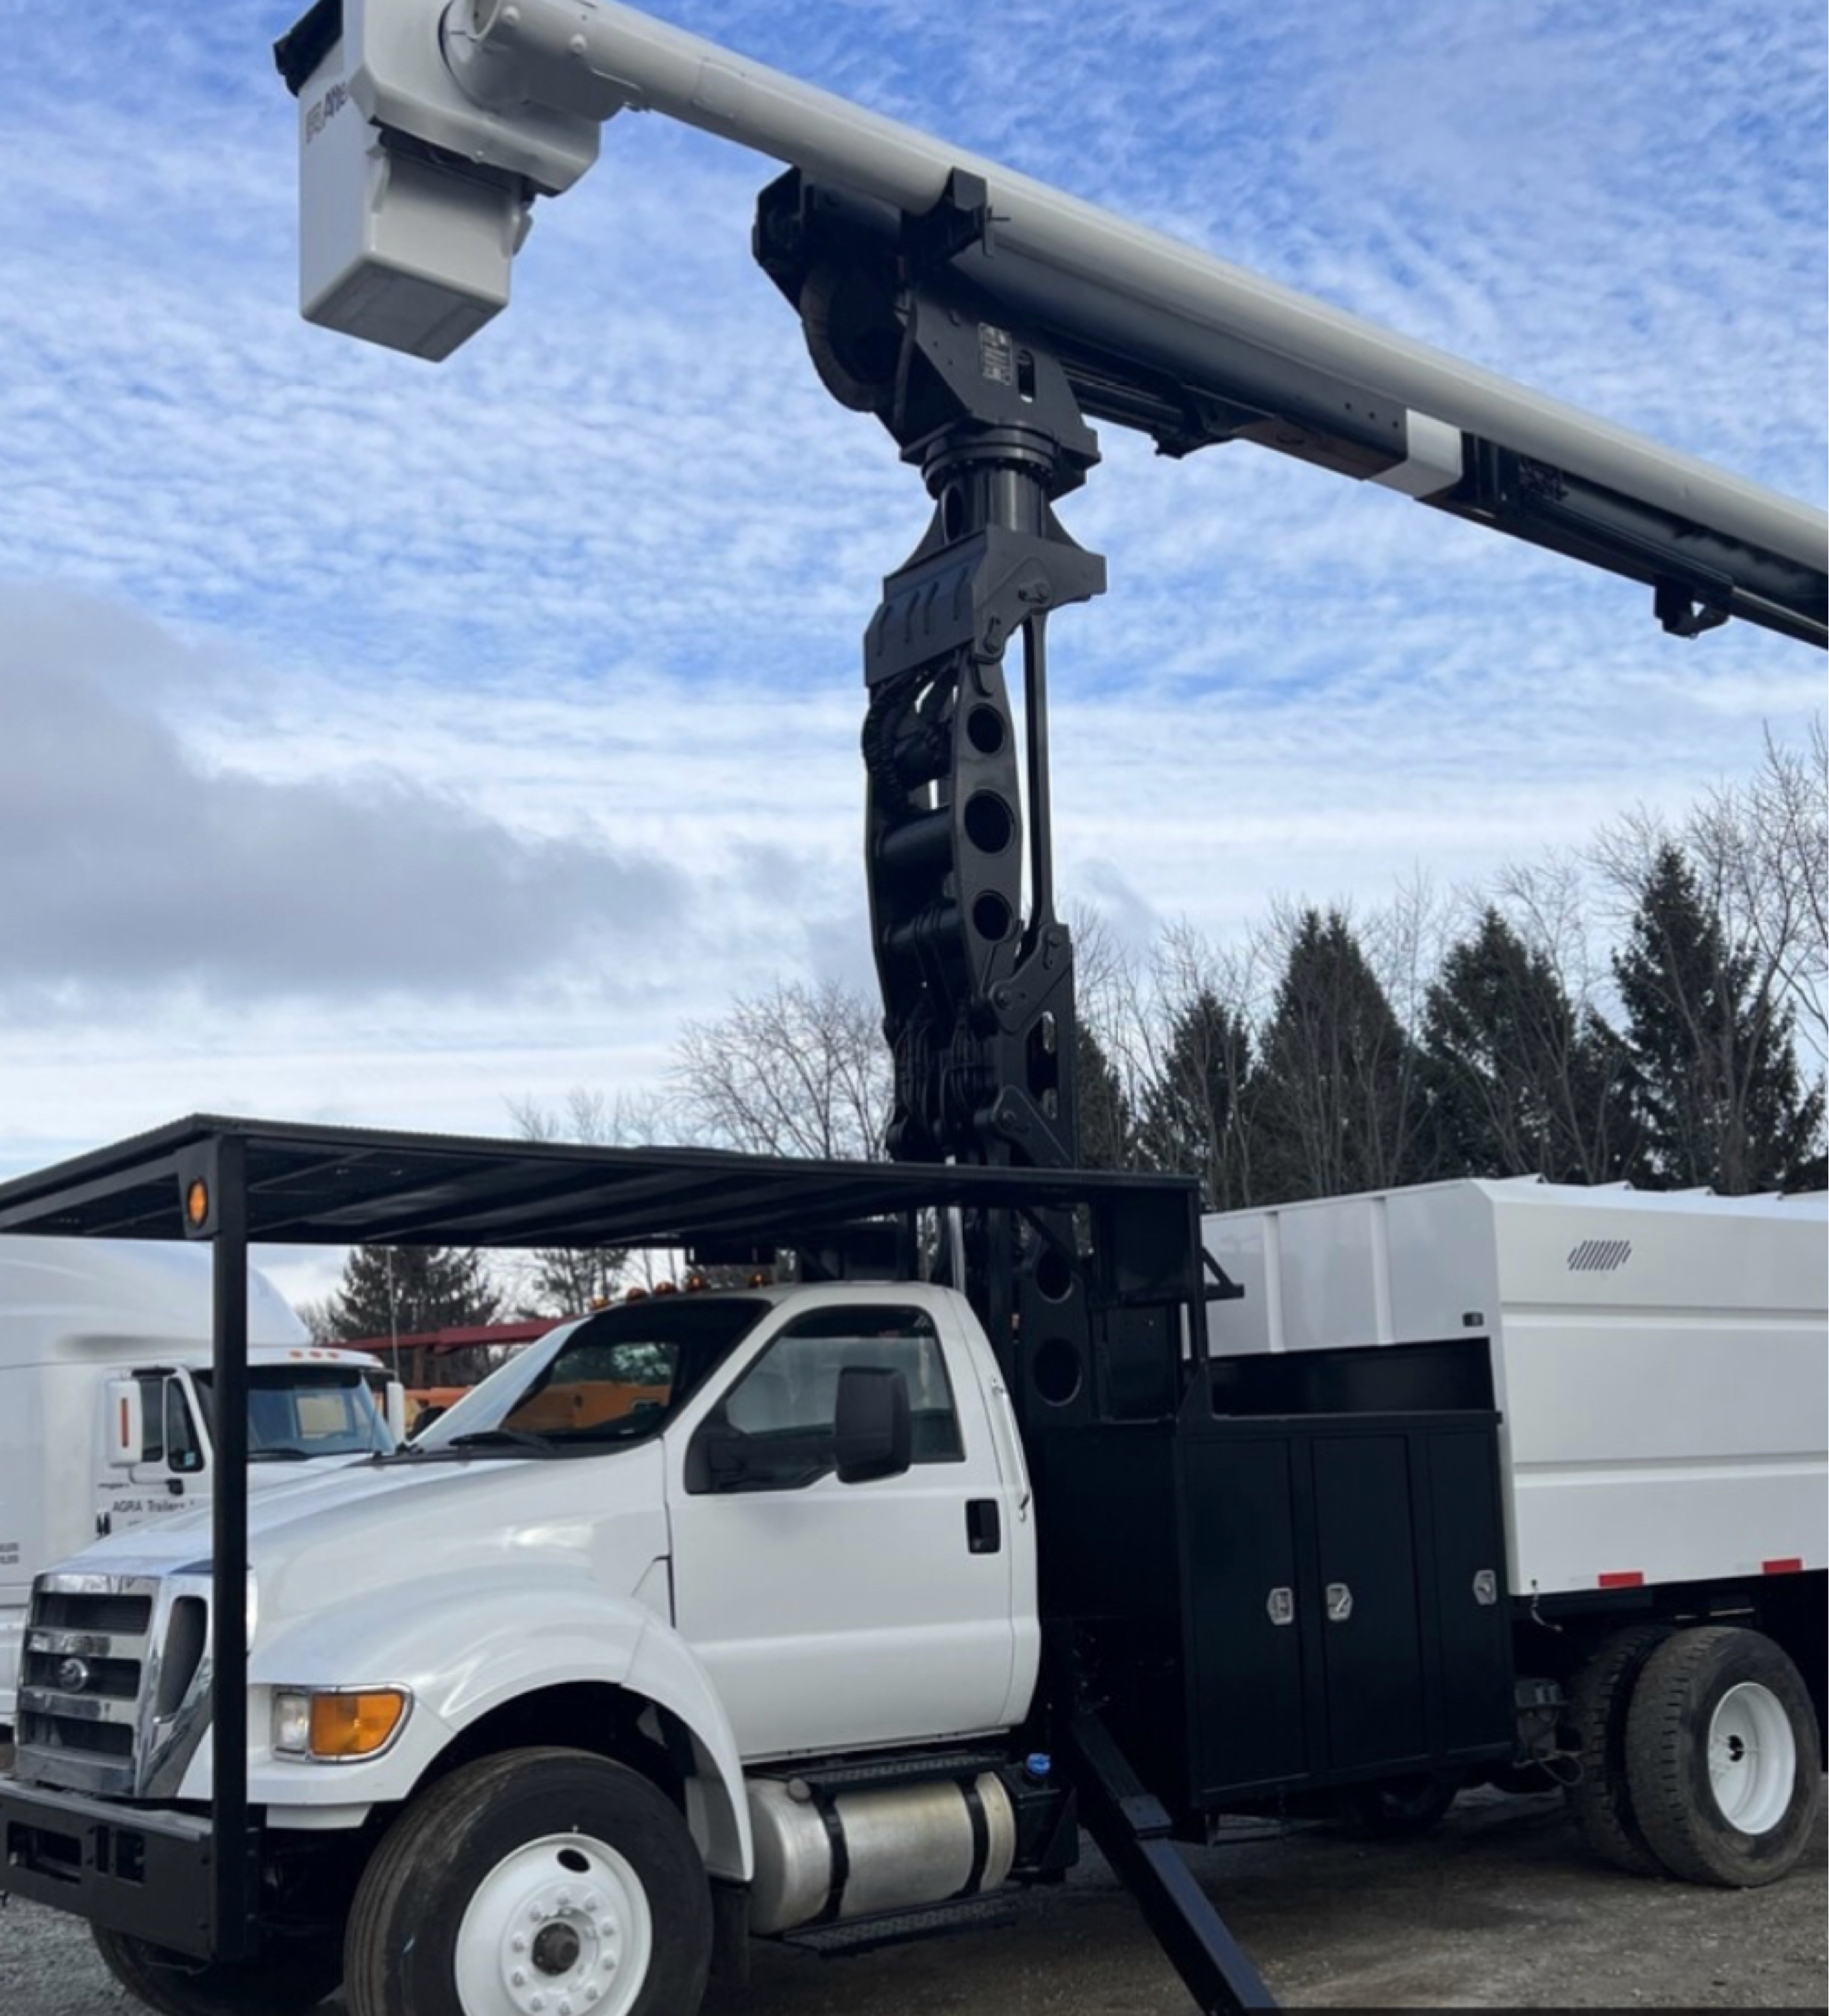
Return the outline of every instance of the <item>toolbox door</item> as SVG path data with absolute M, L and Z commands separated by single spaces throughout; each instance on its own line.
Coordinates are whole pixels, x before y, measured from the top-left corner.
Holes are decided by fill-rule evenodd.
M 1316 1435 L 1312 1443 L 1318 1565 L 1316 1597 L 1327 1704 L 1328 1762 L 1335 1771 L 1426 1757 L 1430 1752 L 1411 1486 L 1412 1442 L 1401 1432 L 1387 1435 Z

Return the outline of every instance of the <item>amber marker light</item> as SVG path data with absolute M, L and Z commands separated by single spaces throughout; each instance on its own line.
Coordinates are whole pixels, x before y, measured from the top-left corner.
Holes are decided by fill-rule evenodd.
M 272 1744 L 276 1755 L 299 1761 L 354 1762 L 375 1755 L 387 1748 L 402 1724 L 410 1699 L 407 1691 L 396 1687 L 364 1690 L 278 1690 L 272 1704 Z
M 188 1187 L 186 1200 L 186 1212 L 189 1224 L 194 1227 L 201 1226 L 207 1219 L 210 1207 L 210 1194 L 207 1183 L 200 1178 L 193 1179 Z
M 309 1752 L 321 1759 L 348 1760 L 373 1755 L 387 1745 L 399 1727 L 406 1712 L 406 1697 L 399 1690 L 385 1689 L 370 1691 L 316 1694 L 311 1700 Z

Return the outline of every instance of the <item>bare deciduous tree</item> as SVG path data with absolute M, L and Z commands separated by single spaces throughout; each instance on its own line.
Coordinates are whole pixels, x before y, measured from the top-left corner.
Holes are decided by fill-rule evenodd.
M 668 1132 L 665 1101 L 654 1093 L 619 1093 L 613 1096 L 575 1087 L 558 1112 L 549 1111 L 528 1096 L 510 1102 L 510 1111 L 519 1136 L 531 1141 L 572 1142 L 594 1146 L 626 1146 L 653 1141 Z M 608 1301 L 624 1280 L 631 1266 L 631 1255 L 621 1248 L 583 1245 L 536 1250 L 520 1258 L 514 1300 L 524 1316 L 579 1314 Z
M 692 1137 L 752 1152 L 830 1159 L 880 1157 L 891 1103 L 891 1063 L 877 1007 L 832 981 L 817 983 L 780 982 L 766 992 L 739 999 L 716 1021 L 686 1023 L 678 1041 L 672 1074 L 674 1110 L 684 1118 Z
M 1807 747 L 1801 751 L 1781 743 L 1767 726 L 1761 765 L 1750 779 L 1712 789 L 1687 821 L 1680 835 L 1733 954 L 1752 962 L 1764 989 L 1791 1008 L 1797 1031 L 1820 1065 L 1829 1047 L 1825 999 L 1829 972 L 1829 751 L 1826 751 L 1824 718 L 1812 722 Z M 1629 855 L 1643 853 L 1643 840 L 1627 848 Z
M 1250 1123 L 1252 1101 L 1262 1085 L 1254 1070 L 1254 1031 L 1262 1013 L 1260 958 L 1264 941 L 1254 936 L 1239 952 L 1221 951 L 1185 923 L 1165 931 L 1152 957 L 1143 1052 L 1149 1061 L 1139 1096 L 1143 1155 L 1150 1165 L 1199 1175 L 1207 1206 L 1217 1211 L 1238 1208 L 1250 1201 L 1254 1135 Z

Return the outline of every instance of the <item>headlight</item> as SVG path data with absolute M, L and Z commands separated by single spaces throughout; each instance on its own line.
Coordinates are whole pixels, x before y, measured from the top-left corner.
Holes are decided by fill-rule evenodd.
M 387 1687 L 362 1690 L 280 1690 L 273 1694 L 272 1711 L 272 1747 L 276 1755 L 320 1761 L 356 1761 L 378 1755 L 389 1745 L 405 1720 L 411 1698 L 405 1689 Z

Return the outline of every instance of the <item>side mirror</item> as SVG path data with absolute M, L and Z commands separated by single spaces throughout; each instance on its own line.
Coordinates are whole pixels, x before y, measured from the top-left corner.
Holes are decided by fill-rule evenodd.
M 138 1380 L 129 1378 L 108 1381 L 105 1391 L 103 1424 L 103 1461 L 108 1467 L 117 1469 L 130 1468 L 141 1462 L 143 1446 L 143 1422 L 142 1392 Z
M 909 1395 L 906 1377 L 900 1370 L 881 1367 L 846 1366 L 841 1370 L 837 1388 L 835 1438 L 835 1471 L 840 1484 L 857 1483 L 902 1474 L 909 1468 L 911 1459 L 911 1432 Z

